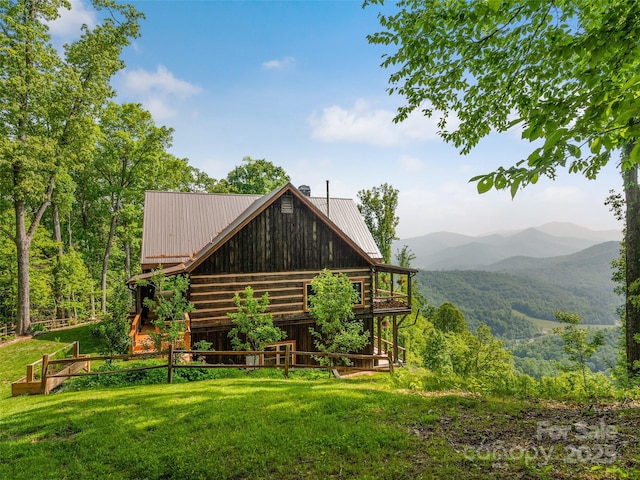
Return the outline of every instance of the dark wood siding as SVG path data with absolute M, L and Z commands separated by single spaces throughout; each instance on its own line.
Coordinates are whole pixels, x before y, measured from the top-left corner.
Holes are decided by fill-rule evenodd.
M 233 301 L 234 294 L 242 292 L 246 286 L 251 286 L 256 297 L 269 292 L 269 311 L 273 316 L 274 324 L 286 331 L 287 339 L 295 340 L 297 351 L 316 351 L 309 329 L 315 322 L 305 310 L 305 285 L 325 268 L 344 273 L 354 280 L 362 280 L 364 305 L 356 308 L 356 317 L 363 320 L 366 330 L 373 333 L 372 286 L 371 262 L 324 222 L 318 214 L 294 196 L 289 195 L 294 208 L 287 213 L 281 210 L 282 196 L 236 233 L 191 272 L 190 300 L 196 308 L 192 315 L 192 341 L 207 340 L 215 350 L 232 350 L 228 335 L 232 324 L 226 313 L 237 311 Z M 372 354 L 372 343 L 362 353 Z M 228 359 L 236 363 L 242 363 L 242 357 Z
M 256 297 L 262 296 L 267 291 L 269 295 L 269 311 L 273 316 L 274 321 L 301 321 L 310 320 L 304 304 L 304 292 L 305 284 L 311 281 L 320 271 L 304 271 L 276 272 L 244 274 L 206 275 L 191 275 L 190 300 L 195 305 L 195 311 L 191 313 L 193 328 L 212 327 L 231 324 L 226 313 L 237 311 L 232 299 L 235 293 L 241 293 L 247 286 L 251 286 Z M 364 307 L 355 308 L 358 316 L 371 316 L 372 283 L 370 269 L 351 269 L 338 270 L 354 280 L 363 280 Z
M 310 320 L 305 322 L 298 322 L 294 323 L 282 321 L 273 322 L 286 332 L 286 339 L 296 340 L 296 351 L 311 352 L 317 351 L 313 342 L 313 338 L 309 330 L 313 325 L 313 321 Z M 232 350 L 232 346 L 228 336 L 230 330 L 230 326 L 221 326 L 204 328 L 193 327 L 192 338 L 193 343 L 203 340 L 212 343 L 212 349 L 219 351 L 228 351 Z M 362 318 L 364 330 L 370 335 L 370 342 L 363 350 L 356 353 L 373 355 L 373 321 L 372 317 Z M 210 356 L 207 361 L 211 363 L 227 363 L 244 364 L 244 358 L 240 356 Z M 306 356 L 299 356 L 297 360 L 297 364 L 316 364 L 312 357 Z M 371 362 L 363 360 L 354 361 L 355 366 L 364 367 L 372 367 Z
M 272 272 L 298 270 L 314 270 L 368 267 L 370 262 L 365 258 L 334 231 L 313 211 L 294 196 L 290 196 L 293 202 L 293 212 L 284 214 L 281 210 L 282 197 L 278 199 L 244 227 L 197 267 L 194 273 L 198 275 L 228 273 Z

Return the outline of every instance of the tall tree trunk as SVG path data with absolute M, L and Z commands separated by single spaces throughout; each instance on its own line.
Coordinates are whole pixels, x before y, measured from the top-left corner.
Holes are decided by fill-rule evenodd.
M 47 200 L 40 204 L 32 219 L 31 223 L 27 230 L 26 223 L 26 210 L 24 201 L 19 198 L 14 200 L 14 207 L 16 219 L 16 233 L 14 240 L 17 249 L 18 271 L 18 323 L 17 330 L 19 335 L 24 335 L 30 333 L 31 329 L 30 306 L 30 293 L 29 276 L 30 254 L 30 245 L 36 230 L 50 202 L 51 201 Z M 55 184 L 55 179 L 51 175 L 45 198 L 50 200 Z M 20 177 L 21 164 L 17 163 L 14 166 L 14 184 Z
M 626 205 L 626 222 L 625 241 L 626 259 L 625 264 L 626 292 L 625 315 L 625 331 L 627 366 L 629 373 L 634 374 L 640 373 L 640 343 L 635 339 L 635 335 L 640 333 L 640 306 L 638 300 L 640 293 L 640 189 L 638 185 L 638 165 L 634 165 L 630 168 L 622 172 Z M 624 156 L 627 156 L 635 144 L 635 142 L 626 147 Z
M 58 206 L 54 198 L 52 202 L 52 215 L 54 235 L 54 239 L 58 245 L 58 255 L 62 257 L 63 251 L 63 247 L 61 231 L 61 226 Z
M 20 200 L 15 200 L 16 230 L 15 242 L 17 250 L 18 276 L 18 320 L 17 331 L 18 335 L 28 335 L 31 331 L 30 306 L 29 271 L 29 259 L 30 239 L 26 229 L 25 216 L 25 209 L 24 202 Z
M 131 278 L 131 246 L 129 241 L 127 240 L 124 245 L 125 255 L 125 270 L 127 279 Z M 129 308 L 133 305 L 133 298 L 132 291 L 127 287 L 127 300 Z
M 58 205 L 54 198 L 52 202 L 52 216 L 54 236 L 54 240 L 58 245 L 58 249 L 56 261 L 57 268 L 56 269 L 53 294 L 56 304 L 56 318 L 65 318 L 64 310 L 62 309 L 61 304 L 63 299 L 60 277 L 61 276 L 60 267 L 61 260 L 64 250 L 62 240 L 60 218 Z
M 102 292 L 101 305 L 101 312 L 106 314 L 106 304 L 107 282 L 107 278 L 108 264 L 110 253 L 115 235 L 116 228 L 118 215 L 115 213 L 112 215 L 109 233 L 105 250 L 103 258 L 103 262 L 101 279 L 101 288 Z

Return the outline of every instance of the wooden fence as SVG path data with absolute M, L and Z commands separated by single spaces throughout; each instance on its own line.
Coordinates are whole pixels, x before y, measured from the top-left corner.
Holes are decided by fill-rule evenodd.
M 11 324 L 6 324 L 2 326 L 0 326 L 0 338 L 3 337 L 7 337 L 15 335 L 15 325 Z
M 12 396 L 27 394 L 47 394 L 62 384 L 67 377 L 66 375 L 73 375 L 82 370 L 90 371 L 90 363 L 87 356 L 79 354 L 79 342 L 76 341 L 69 344 L 54 353 L 48 354 L 44 354 L 42 358 L 26 366 L 26 375 L 17 381 L 12 383 Z M 53 358 L 58 354 L 73 348 L 72 357 L 64 358 L 65 362 L 58 362 Z M 51 363 L 62 364 L 68 365 L 54 374 L 50 374 L 50 362 Z M 41 365 L 39 373 L 36 368 L 36 366 Z
M 76 318 L 62 318 L 60 319 L 53 319 L 37 321 L 31 322 L 31 326 L 34 331 L 52 331 L 69 327 L 77 325 L 84 322 Z
M 133 354 L 102 356 L 79 355 L 77 341 L 58 351 L 74 346 L 74 357 L 53 359 L 54 354 L 44 355 L 42 359 L 27 365 L 27 375 L 12 384 L 12 395 L 31 394 L 47 394 L 71 377 L 120 373 L 167 368 L 167 382 L 172 383 L 174 370 L 182 368 L 246 368 L 250 369 L 269 368 L 283 369 L 285 378 L 291 369 L 298 368 L 304 369 L 317 368 L 344 373 L 363 371 L 388 371 L 393 374 L 392 354 L 384 355 L 336 354 L 297 351 L 291 350 L 289 345 L 285 345 L 285 351 L 215 351 L 179 350 L 170 345 L 168 353 L 151 352 L 143 354 Z M 310 356 L 315 358 L 356 359 L 371 360 L 373 365 L 375 360 L 388 362 L 386 367 L 369 368 L 349 366 L 296 365 L 291 359 L 300 356 Z M 230 364 L 186 363 L 179 360 L 186 358 L 205 357 L 208 355 L 257 357 L 277 356 L 284 361 L 280 364 L 272 363 L 248 362 L 244 365 Z M 124 369 L 101 371 L 91 371 L 90 361 L 145 359 L 147 358 L 167 358 L 167 363 Z M 39 380 L 35 375 L 35 367 L 38 363 L 42 366 Z M 65 366 L 57 372 L 55 366 Z M 85 373 L 78 373 L 83 369 Z

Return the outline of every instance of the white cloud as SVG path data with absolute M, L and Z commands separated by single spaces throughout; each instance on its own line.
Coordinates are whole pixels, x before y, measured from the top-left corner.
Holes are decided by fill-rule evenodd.
M 344 142 L 359 143 L 386 147 L 402 145 L 412 142 L 420 142 L 438 138 L 437 115 L 430 118 L 424 116 L 419 112 L 413 112 L 403 123 L 396 124 L 392 121 L 395 115 L 395 111 L 373 108 L 366 100 L 358 99 L 352 108 L 348 109 L 335 105 L 323 109 L 321 115 L 314 112 L 308 120 L 312 128 L 312 137 L 326 142 Z
M 400 168 L 403 172 L 407 172 L 414 173 L 422 171 L 424 168 L 424 162 L 418 158 L 406 155 L 404 155 L 399 158 L 398 163 Z
M 164 65 L 159 65 L 155 72 L 149 72 L 143 69 L 127 70 L 124 72 L 125 80 L 125 87 L 132 91 L 142 93 L 152 93 L 164 95 L 170 95 L 182 99 L 190 97 L 200 92 L 201 88 L 186 81 L 177 78 Z
M 572 204 L 581 205 L 586 199 L 585 194 L 579 187 L 572 185 L 565 186 L 559 185 L 551 185 L 539 191 L 536 195 L 538 201 L 551 205 L 564 204 Z
M 481 195 L 476 192 L 475 185 L 445 178 L 430 180 L 426 178 L 424 187 L 409 189 L 400 189 L 397 213 L 400 219 L 397 231 L 398 236 L 404 239 L 439 231 L 446 231 L 472 235 L 479 235 L 497 232 L 518 230 L 541 225 L 551 222 L 569 222 L 596 230 L 621 228 L 619 224 L 604 205 L 594 204 L 593 197 L 600 198 L 602 194 L 588 189 L 565 184 L 554 184 L 531 186 L 518 193 L 512 200 L 508 192 L 491 191 Z
M 145 108 L 150 111 L 155 119 L 165 119 L 173 117 L 177 114 L 177 110 L 172 107 L 176 100 L 184 100 L 199 93 L 203 90 L 198 86 L 177 78 L 164 65 L 159 65 L 154 73 L 143 69 L 125 70 L 121 75 L 123 83 L 123 90 L 130 96 L 142 97 L 142 102 Z
M 281 59 L 275 59 L 263 62 L 262 66 L 264 69 L 271 70 L 283 69 L 295 63 L 295 58 L 288 56 Z
M 86 24 L 91 30 L 96 24 L 96 12 L 86 7 L 82 0 L 69 0 L 72 9 L 61 7 L 58 12 L 60 17 L 48 24 L 51 36 L 59 37 L 64 43 L 80 36 L 82 25 Z

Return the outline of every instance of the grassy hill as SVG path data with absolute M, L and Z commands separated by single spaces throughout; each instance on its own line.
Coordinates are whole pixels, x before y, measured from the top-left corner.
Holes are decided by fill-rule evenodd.
M 180 384 L 106 388 L 49 395 L 0 399 L 0 477 L 15 480 L 30 479 L 264 479 L 387 478 L 410 479 L 423 478 L 510 479 L 639 478 L 640 451 L 635 428 L 640 420 L 640 406 L 633 404 L 589 407 L 486 397 L 458 391 L 434 392 L 416 385 L 407 369 L 402 369 L 393 380 L 386 373 L 340 380 L 326 378 L 259 378 L 263 371 L 240 372 L 237 378 Z M 13 355 L 16 364 L 38 358 L 42 344 L 29 340 L 0 348 L 0 356 Z M 611 434 L 605 439 L 595 436 L 584 438 L 575 425 L 596 431 L 604 424 Z M 0 379 L 12 381 L 16 369 L 6 362 L 0 365 Z M 559 427 L 568 433 L 562 439 L 556 434 Z

